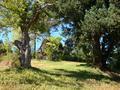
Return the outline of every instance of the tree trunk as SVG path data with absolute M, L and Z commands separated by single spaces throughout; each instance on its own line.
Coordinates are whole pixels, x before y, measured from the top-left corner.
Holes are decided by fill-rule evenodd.
M 93 64 L 99 66 L 97 67 L 101 67 L 102 62 L 101 64 L 102 59 L 101 50 L 100 52 L 99 46 L 96 42 L 93 47 L 93 51 L 94 59 L 93 57 L 94 61 L 93 59 Z
M 31 67 L 31 48 L 29 44 L 30 40 L 29 33 L 28 35 L 28 30 L 23 29 L 21 30 L 22 32 L 22 40 L 21 41 L 15 40 L 14 44 L 16 45 L 20 52 L 20 57 L 19 58 L 21 67 L 22 67 L 26 68 Z
M 30 38 L 28 32 L 28 30 L 22 30 L 22 38 L 23 36 L 22 41 L 22 45 L 23 45 L 22 47 L 22 51 L 21 56 L 23 60 L 21 61 L 24 61 L 20 64 L 24 67 L 31 67 L 31 48 L 29 42 L 30 42 Z
M 92 41 L 93 39 L 93 64 L 99 67 L 101 67 L 102 64 L 101 60 L 102 62 L 102 54 L 100 49 L 100 45 L 99 41 L 100 35 L 96 33 L 94 33 L 93 37 Z

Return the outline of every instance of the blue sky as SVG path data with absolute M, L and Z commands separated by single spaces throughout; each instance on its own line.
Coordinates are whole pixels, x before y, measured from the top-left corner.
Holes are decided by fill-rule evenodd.
M 71 24 L 61 24 L 54 27 L 51 27 L 50 30 L 50 35 L 54 37 L 61 37 L 62 38 L 61 42 L 64 46 L 64 41 L 67 39 L 61 35 L 64 28 L 68 27 L 73 28 L 69 25 Z M 10 43 L 12 40 L 12 34 L 10 31 L 6 36 L 5 32 L 1 33 L 0 34 L 0 40 L 2 40 L 4 42 L 8 39 Z M 40 36 L 40 38 L 42 40 L 36 40 L 37 42 L 35 43 L 37 43 L 36 45 L 37 51 L 40 46 L 43 40 Z
M 9 33 L 3 32 L 3 33 L 0 33 L 0 40 L 1 40 L 4 42 L 7 40 L 7 41 L 11 41 L 12 38 L 12 33 L 10 32 Z M 8 40 L 7 39 L 8 39 Z

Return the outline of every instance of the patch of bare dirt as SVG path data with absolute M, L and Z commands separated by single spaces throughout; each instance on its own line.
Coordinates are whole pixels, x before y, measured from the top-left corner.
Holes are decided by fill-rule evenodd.
M 1 69 L 3 67 L 12 67 L 13 66 L 13 62 L 12 61 L 4 60 L 6 61 L 1 61 L 0 64 Z

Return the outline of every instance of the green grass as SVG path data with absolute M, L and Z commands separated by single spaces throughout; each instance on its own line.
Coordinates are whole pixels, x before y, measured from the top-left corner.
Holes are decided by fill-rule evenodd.
M 98 69 L 96 69 L 90 66 L 85 63 L 74 62 L 58 61 L 60 62 L 46 61 L 41 61 L 33 60 L 32 63 L 33 68 L 28 69 L 16 68 L 9 69 L 3 70 L 1 68 L 0 75 L 0 90 L 120 90 L 120 86 L 119 79 L 117 78 L 113 78 Z

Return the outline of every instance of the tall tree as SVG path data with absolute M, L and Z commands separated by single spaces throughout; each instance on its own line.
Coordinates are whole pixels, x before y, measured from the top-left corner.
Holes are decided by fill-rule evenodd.
M 59 9 L 57 10 L 59 14 L 58 16 L 63 18 L 62 22 L 66 22 L 68 23 L 72 22 L 73 24 L 73 28 L 75 33 L 73 33 L 73 37 L 71 38 L 75 38 L 75 45 L 80 48 L 81 48 L 82 45 L 83 47 L 87 48 L 87 53 L 90 55 L 94 54 L 93 55 L 94 62 L 97 64 L 104 64 L 101 62 L 103 57 L 100 55 L 103 53 L 101 53 L 99 40 L 101 36 L 100 32 L 103 31 L 107 31 L 113 40 L 113 42 L 111 46 L 111 48 L 119 42 L 118 38 L 115 37 L 119 37 L 119 16 L 120 18 L 119 9 L 119 5 L 120 1 L 118 0 L 66 0 L 68 1 L 62 0 L 58 0 L 57 2 L 57 6 L 55 6 Z M 86 53 L 86 48 L 85 50 Z
M 50 3 L 46 3 L 42 0 L 1 0 L 0 3 L 0 12 L 1 26 L 7 27 L 7 28 L 11 27 L 13 28 L 15 27 L 20 28 L 22 36 L 21 40 L 19 41 L 20 40 L 15 40 L 14 44 L 16 45 L 20 52 L 20 62 L 22 67 L 31 67 L 31 48 L 29 43 L 30 41 L 29 32 L 32 27 L 39 21 L 39 18 L 42 13 L 46 14 L 46 8 L 51 5 Z
M 107 52 L 106 57 L 108 57 L 110 56 L 108 56 L 111 51 L 113 47 L 114 46 L 115 46 L 120 42 L 119 37 L 120 39 L 120 30 L 119 32 L 120 26 L 120 9 L 118 9 L 118 8 L 114 6 L 116 5 L 111 4 L 109 8 L 107 10 L 105 7 L 101 8 L 92 7 L 89 11 L 87 11 L 83 22 L 82 25 L 82 37 L 84 37 L 86 42 L 88 42 L 91 47 L 91 49 L 93 53 L 93 55 L 94 63 L 101 66 L 102 67 L 106 67 L 106 65 L 104 65 L 106 62 L 107 58 L 106 59 L 104 62 L 102 62 L 105 57 L 103 54 L 102 56 L 103 52 L 101 52 L 100 41 L 101 33 L 108 33 L 109 35 L 112 39 L 112 40 L 108 37 L 106 37 L 110 40 L 108 41 L 113 43 L 109 44 L 109 52 Z

